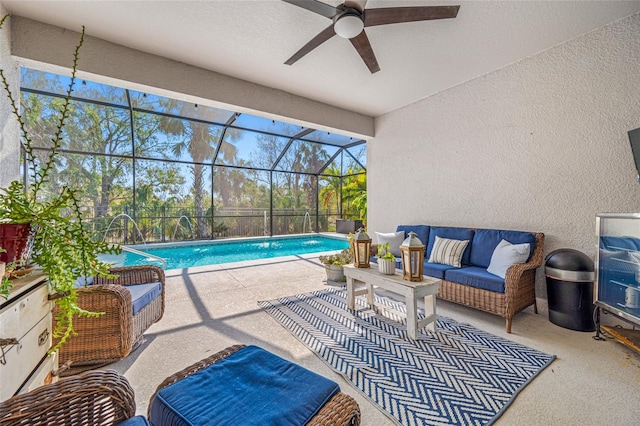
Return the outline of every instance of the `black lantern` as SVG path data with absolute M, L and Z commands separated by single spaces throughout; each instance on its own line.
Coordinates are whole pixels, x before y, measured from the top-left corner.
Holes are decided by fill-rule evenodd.
M 370 268 L 370 256 L 371 244 L 372 240 L 361 227 L 356 233 L 353 238 L 352 243 L 354 266 L 360 268 Z
M 418 282 L 423 280 L 423 266 L 425 251 L 425 247 L 423 244 L 414 232 L 410 232 L 408 238 L 406 238 L 400 246 L 403 272 L 403 279 Z

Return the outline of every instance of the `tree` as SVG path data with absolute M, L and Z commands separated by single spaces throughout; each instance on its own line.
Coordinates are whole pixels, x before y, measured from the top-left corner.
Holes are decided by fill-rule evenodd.
M 61 185 L 68 185 L 73 188 L 82 188 L 81 204 L 92 206 L 94 217 L 105 217 L 112 203 L 118 198 L 127 199 L 132 197 L 131 189 L 124 192 L 114 190 L 125 187 L 132 170 L 132 162 L 120 155 L 131 155 L 134 148 L 139 156 L 151 151 L 162 151 L 160 142 L 154 135 L 159 123 L 159 117 L 147 114 L 137 116 L 134 136 L 132 141 L 131 120 L 128 108 L 106 105 L 119 102 L 123 91 L 114 87 L 92 83 L 82 86 L 77 96 L 98 102 L 70 101 L 71 114 L 63 131 L 60 155 L 57 160 L 48 189 L 52 193 L 56 193 Z M 57 97 L 22 91 L 21 102 L 29 132 L 34 135 L 34 147 L 49 148 L 55 132 L 55 120 L 63 100 Z M 55 93 L 59 91 L 66 77 L 57 76 L 32 70 L 23 70 L 23 85 L 33 89 L 44 90 Z M 94 155 L 75 154 L 68 151 L 88 152 Z
M 343 196 L 343 216 L 348 217 L 356 217 L 360 219 L 366 220 L 366 173 L 360 169 L 355 170 L 349 169 L 343 179 L 343 188 L 342 192 Z
M 341 171 L 339 167 L 334 165 L 330 165 L 324 171 L 325 175 L 320 176 L 321 187 L 319 197 L 321 203 L 330 215 L 331 211 L 331 207 L 335 207 L 337 214 L 340 210 L 339 207 L 341 203 L 341 190 L 342 184 Z
M 174 140 L 173 151 L 175 156 L 180 157 L 188 153 L 194 163 L 191 169 L 193 181 L 192 192 L 196 217 L 196 234 L 199 239 L 208 236 L 205 201 L 205 170 L 212 170 L 211 167 L 205 167 L 204 162 L 213 162 L 217 146 L 221 144 L 218 156 L 223 160 L 233 164 L 236 154 L 236 148 L 231 142 L 235 140 L 237 133 L 236 129 L 226 129 L 222 126 L 212 125 L 199 121 L 164 117 L 162 124 L 162 130 Z M 191 104 L 172 100 L 168 101 L 176 106 L 181 116 L 187 115 L 186 109 L 189 109 L 189 115 L 197 119 L 199 114 Z M 207 109 L 207 119 L 211 120 L 210 109 Z

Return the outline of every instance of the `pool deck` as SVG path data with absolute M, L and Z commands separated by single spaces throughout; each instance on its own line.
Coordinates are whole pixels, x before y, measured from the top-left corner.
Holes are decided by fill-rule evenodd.
M 260 346 L 337 382 L 342 390 L 355 398 L 362 410 L 362 425 L 392 425 L 391 421 L 352 386 L 336 373 L 259 307 L 256 302 L 327 288 L 325 271 L 315 254 L 258 261 L 251 261 L 167 271 L 166 309 L 163 319 L 151 327 L 145 335 L 146 341 L 125 359 L 105 367 L 117 370 L 128 378 L 135 390 L 138 414 L 146 414 L 148 403 L 158 384 L 168 376 L 189 365 L 228 346 L 240 343 Z M 640 416 L 637 391 L 640 380 L 640 358 L 629 349 L 613 341 L 597 342 L 592 339 L 593 333 L 581 333 L 559 327 L 549 322 L 545 313 L 536 315 L 529 309 L 515 316 L 513 323 L 513 334 L 505 334 L 503 318 L 445 302 L 438 301 L 438 314 L 471 324 L 480 329 L 559 357 L 526 387 L 496 424 L 500 425 L 591 424 L 632 425 Z

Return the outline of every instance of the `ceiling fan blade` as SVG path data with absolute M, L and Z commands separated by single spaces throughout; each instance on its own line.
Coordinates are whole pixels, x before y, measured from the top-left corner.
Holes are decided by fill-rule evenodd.
M 363 12 L 366 6 L 367 0 L 346 0 L 343 5 L 349 8 L 355 9 L 361 12 Z
M 331 19 L 335 16 L 341 11 L 333 6 L 326 4 L 316 0 L 281 0 L 283 1 L 300 7 Z
M 334 30 L 333 24 L 332 24 L 312 39 L 290 58 L 284 64 L 291 65 L 296 62 L 304 56 L 323 43 L 332 37 L 336 34 Z
M 380 70 L 380 68 L 374 53 L 371 45 L 365 31 L 363 31 L 356 37 L 349 39 L 369 69 L 372 74 Z
M 399 7 L 385 8 L 367 9 L 364 13 L 364 23 L 365 27 L 390 24 L 408 22 L 431 20 L 453 18 L 457 16 L 460 5 L 455 6 L 434 6 L 412 7 Z

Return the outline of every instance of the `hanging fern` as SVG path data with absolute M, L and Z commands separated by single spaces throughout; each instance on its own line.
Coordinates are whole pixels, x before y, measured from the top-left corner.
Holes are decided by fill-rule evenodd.
M 120 248 L 102 241 L 94 242 L 82 223 L 82 215 L 77 191 L 64 185 L 56 196 L 41 200 L 40 193 L 55 166 L 56 155 L 63 142 L 63 129 L 70 113 L 71 96 L 75 82 L 80 48 L 83 44 L 85 31 L 83 26 L 80 40 L 75 49 L 71 79 L 61 106 L 60 114 L 45 163 L 38 165 L 30 137 L 24 120 L 18 109 L 18 104 L 9 87 L 4 71 L 0 68 L 0 79 L 13 113 L 19 123 L 21 139 L 25 149 L 31 179 L 27 188 L 20 181 L 13 181 L 8 188 L 0 188 L 0 221 L 14 223 L 30 223 L 34 236 L 31 259 L 47 275 L 53 291 L 65 296 L 56 299 L 57 308 L 57 325 L 53 335 L 60 340 L 52 350 L 56 350 L 70 337 L 74 335 L 73 320 L 75 316 L 97 316 L 101 313 L 93 313 L 82 309 L 77 305 L 78 296 L 76 286 L 79 278 L 97 275 L 109 276 L 109 264 L 98 261 L 98 255 L 106 253 L 120 253 Z M 0 286 L 0 293 L 8 294 L 9 283 L 5 281 Z M 9 16 L 5 15 L 0 20 L 0 29 Z

